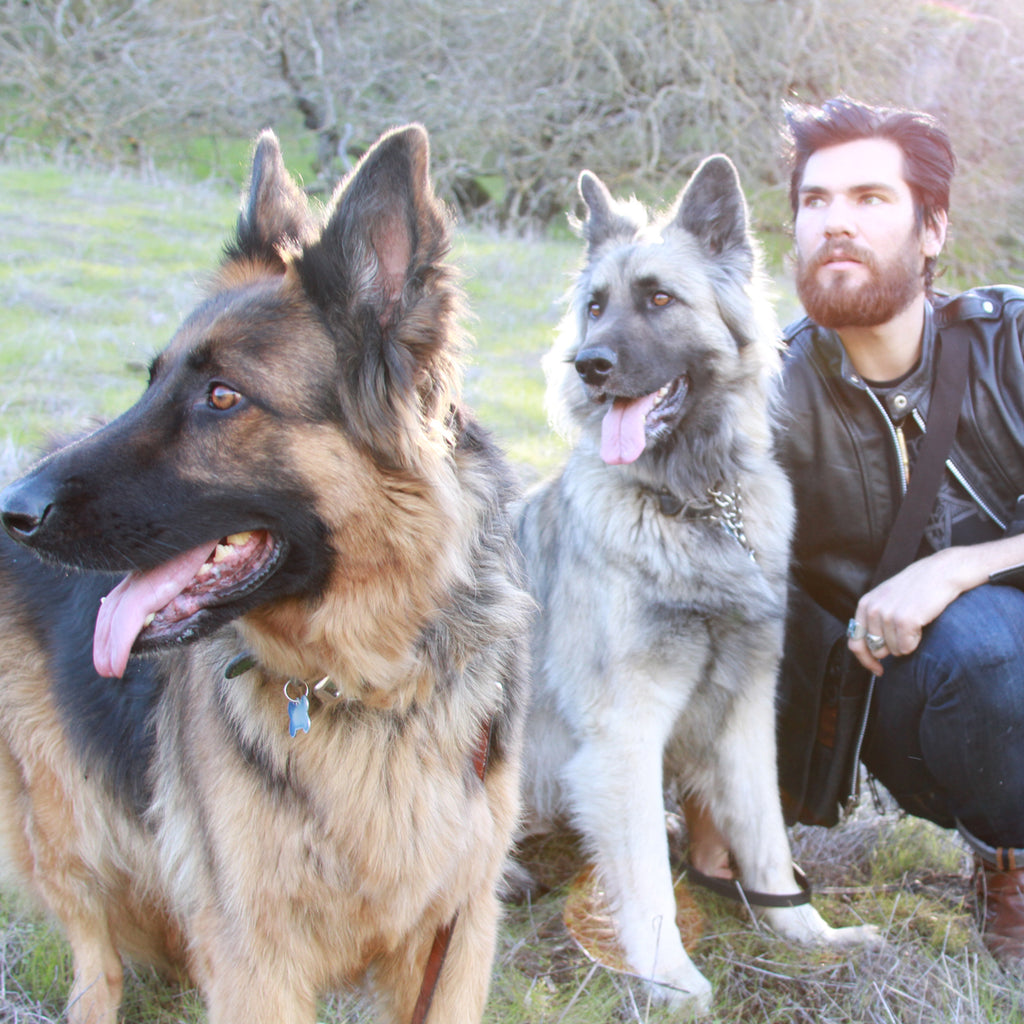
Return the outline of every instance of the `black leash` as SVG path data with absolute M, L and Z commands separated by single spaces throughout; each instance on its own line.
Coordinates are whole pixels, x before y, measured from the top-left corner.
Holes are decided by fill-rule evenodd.
M 799 892 L 786 895 L 769 894 L 743 888 L 738 880 L 721 878 L 705 875 L 688 862 L 684 866 L 688 880 L 719 895 L 751 906 L 771 908 L 781 908 L 794 907 L 811 903 L 811 886 L 805 874 L 797 865 L 793 865 L 794 876 L 800 888 Z

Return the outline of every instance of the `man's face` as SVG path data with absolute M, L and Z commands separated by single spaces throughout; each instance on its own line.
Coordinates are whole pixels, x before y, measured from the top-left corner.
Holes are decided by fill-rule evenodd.
M 875 326 L 887 323 L 924 291 L 924 258 L 939 253 L 945 232 L 945 221 L 937 228 L 917 228 L 912 194 L 903 176 L 903 154 L 897 144 L 885 139 L 862 139 L 818 150 L 807 161 L 799 192 L 794 235 L 797 260 L 797 291 L 806 311 L 818 324 L 834 328 Z

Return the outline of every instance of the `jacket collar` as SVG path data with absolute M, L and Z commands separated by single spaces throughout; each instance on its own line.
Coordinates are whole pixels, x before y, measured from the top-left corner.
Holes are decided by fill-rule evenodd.
M 875 390 L 892 420 L 897 421 L 916 408 L 926 421 L 934 368 L 935 340 L 935 314 L 932 302 L 925 300 L 921 356 L 915 368 L 896 386 Z M 840 378 L 849 385 L 863 391 L 868 387 L 851 362 L 837 332 L 816 325 L 814 336 L 814 344 L 821 365 L 829 377 Z

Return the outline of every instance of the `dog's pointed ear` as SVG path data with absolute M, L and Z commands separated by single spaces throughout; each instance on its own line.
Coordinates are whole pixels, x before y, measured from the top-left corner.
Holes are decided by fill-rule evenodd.
M 286 269 L 282 253 L 289 249 L 297 249 L 309 238 L 314 223 L 306 197 L 286 169 L 277 137 L 271 130 L 264 130 L 256 140 L 248 186 L 243 198 L 234 241 L 227 246 L 226 255 L 228 260 L 247 259 L 263 262 L 281 271 Z
M 588 252 L 591 256 L 609 239 L 615 237 L 632 238 L 637 230 L 637 224 L 633 219 L 623 213 L 608 189 L 600 179 L 589 170 L 583 170 L 578 178 L 578 188 L 580 195 L 587 207 L 587 215 L 583 225 L 583 232 L 588 248 Z
M 303 255 L 303 278 L 327 308 L 344 295 L 350 313 L 369 307 L 382 328 L 388 330 L 400 319 L 405 301 L 412 298 L 408 288 L 418 285 L 418 267 L 435 261 L 448 248 L 448 216 L 434 193 L 429 174 L 429 139 L 423 126 L 411 125 L 386 133 L 369 150 L 336 193 L 318 244 Z M 342 291 L 327 283 L 338 274 L 344 279 Z
M 761 272 L 762 261 L 759 247 L 749 228 L 749 215 L 736 168 L 727 156 L 717 155 L 708 158 L 698 167 L 680 196 L 674 216 L 674 224 L 694 236 L 709 258 L 708 271 L 718 279 L 719 311 L 741 350 L 753 345 L 765 335 L 762 328 L 771 313 L 762 311 L 751 316 L 749 285 Z M 730 294 L 734 301 L 722 301 Z M 748 311 L 738 315 L 737 310 Z
M 753 260 L 748 231 L 748 214 L 737 171 L 729 158 L 720 154 L 705 159 L 694 173 L 678 200 L 675 222 L 697 238 L 710 255 L 717 257 L 728 255 L 734 258 L 746 256 L 744 263 L 747 273 L 752 269 Z
M 460 380 L 454 356 L 460 340 L 456 316 L 461 307 L 461 293 L 454 283 L 455 273 L 445 259 L 450 247 L 450 218 L 444 205 L 436 196 L 429 175 L 429 139 L 423 126 L 411 125 L 387 133 L 368 151 L 334 195 L 321 234 L 296 258 L 295 267 L 308 297 L 321 311 L 337 346 L 342 383 L 340 393 L 343 404 L 356 403 L 345 418 L 380 459 L 401 466 L 412 464 L 424 421 L 445 421 L 457 397 Z

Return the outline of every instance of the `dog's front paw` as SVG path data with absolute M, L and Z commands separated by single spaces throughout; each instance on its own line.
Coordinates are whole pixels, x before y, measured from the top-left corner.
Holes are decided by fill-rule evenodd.
M 823 938 L 824 943 L 840 948 L 846 948 L 856 946 L 880 947 L 885 944 L 885 940 L 878 928 L 873 925 L 860 925 L 835 928 L 830 928 Z
M 839 948 L 848 948 L 856 946 L 877 946 L 885 943 L 877 927 L 870 925 L 862 925 L 832 928 L 810 904 L 789 908 L 773 908 L 764 911 L 764 918 L 771 928 L 782 937 L 804 944 L 824 944 Z
M 709 1014 L 712 1007 L 712 987 L 709 981 L 691 964 L 688 970 L 677 972 L 670 978 L 664 977 L 647 981 L 647 986 L 654 1001 L 672 1008 L 676 1012 L 691 1019 Z

